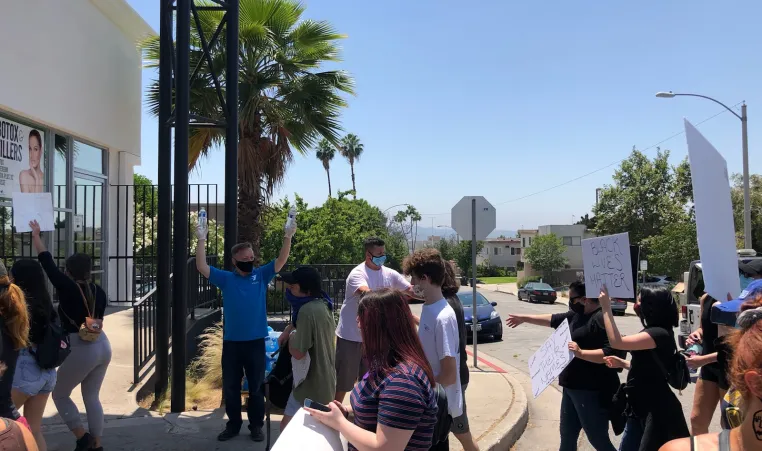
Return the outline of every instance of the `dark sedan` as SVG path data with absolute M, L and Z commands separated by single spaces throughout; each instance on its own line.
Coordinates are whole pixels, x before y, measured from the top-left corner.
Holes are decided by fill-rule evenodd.
M 524 287 L 518 290 L 517 296 L 519 301 L 525 300 L 533 303 L 538 302 L 552 304 L 556 302 L 557 293 L 551 286 L 545 283 L 527 283 Z
M 477 293 L 477 319 L 476 328 L 478 337 L 492 336 L 496 340 L 502 340 L 503 332 L 503 324 L 498 312 L 495 308 L 497 302 L 489 302 L 481 293 Z M 470 291 L 462 291 L 457 294 L 464 308 L 464 314 L 468 338 L 472 337 L 473 331 L 472 327 L 473 317 L 473 293 Z

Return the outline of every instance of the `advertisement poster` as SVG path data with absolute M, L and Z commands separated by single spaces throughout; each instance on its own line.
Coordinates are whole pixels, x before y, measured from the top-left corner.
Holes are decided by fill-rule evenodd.
M 42 131 L 0 117 L 0 198 L 10 198 L 14 192 L 31 193 L 44 193 L 44 147 L 45 137 Z

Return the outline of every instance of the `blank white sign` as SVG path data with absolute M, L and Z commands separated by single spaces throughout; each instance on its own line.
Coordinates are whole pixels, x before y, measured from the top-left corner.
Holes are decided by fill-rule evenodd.
M 685 126 L 692 180 L 699 250 L 706 292 L 715 299 L 726 300 L 728 292 L 735 298 L 740 292 L 740 283 L 730 187 L 726 161 L 712 145 L 689 121 L 685 120 Z
M 300 408 L 289 423 L 285 429 L 280 435 L 272 448 L 272 451 L 300 451 L 308 449 L 314 451 L 347 451 L 348 446 L 346 440 L 336 431 L 324 425 L 310 415 L 302 408 Z
M 32 193 L 12 192 L 13 223 L 17 233 L 32 232 L 28 224 L 35 219 L 39 224 L 42 231 L 54 231 L 54 217 L 52 199 L 51 193 Z

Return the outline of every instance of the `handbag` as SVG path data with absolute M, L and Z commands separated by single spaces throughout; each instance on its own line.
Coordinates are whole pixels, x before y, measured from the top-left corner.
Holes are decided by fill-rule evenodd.
M 84 322 L 79 325 L 78 335 L 81 340 L 89 342 L 94 342 L 100 337 L 103 325 L 103 319 L 94 318 L 86 297 L 79 283 L 76 284 L 80 292 L 87 311 L 87 315 Z M 67 317 L 73 326 L 77 327 L 76 323 L 61 309 L 61 310 Z M 93 306 L 94 311 L 95 306 Z
M 654 359 L 668 384 L 678 391 L 681 391 L 685 389 L 691 381 L 690 371 L 689 369 L 684 355 L 678 352 L 676 352 L 672 355 L 670 364 L 671 368 L 669 370 L 664 366 L 655 349 L 650 350 Z

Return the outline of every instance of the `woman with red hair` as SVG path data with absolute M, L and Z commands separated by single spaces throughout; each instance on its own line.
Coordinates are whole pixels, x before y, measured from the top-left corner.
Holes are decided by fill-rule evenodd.
M 366 293 L 359 302 L 357 321 L 362 336 L 363 352 L 369 371 L 355 387 L 351 394 L 351 410 L 354 414 L 354 424 L 348 420 L 349 410 L 336 401 L 329 404 L 330 412 L 306 409 L 313 417 L 342 434 L 348 441 L 350 450 L 382 449 L 391 451 L 428 450 L 431 446 L 437 410 L 437 401 L 433 372 L 426 358 L 417 334 L 412 314 L 402 292 L 390 289 L 383 289 Z
M 741 307 L 736 323 L 737 330 L 726 338 L 733 350 L 733 356 L 729 374 L 729 380 L 733 387 L 740 392 L 743 402 L 743 419 L 740 426 L 717 433 L 709 433 L 672 441 L 663 446 L 659 451 L 715 451 L 745 451 L 762 450 L 762 288 L 750 292 Z

